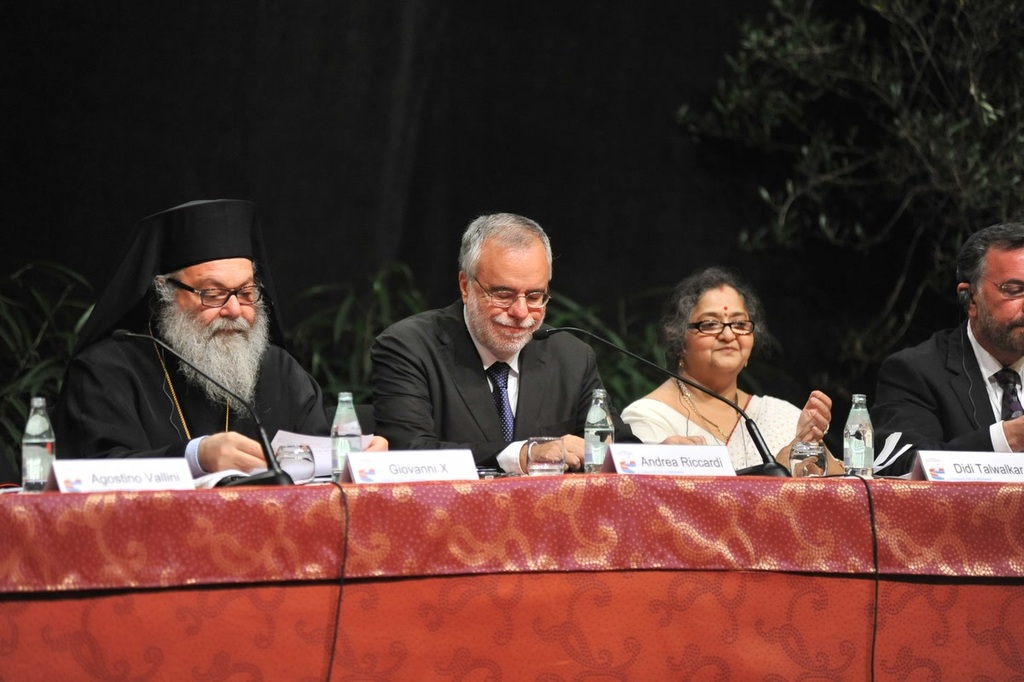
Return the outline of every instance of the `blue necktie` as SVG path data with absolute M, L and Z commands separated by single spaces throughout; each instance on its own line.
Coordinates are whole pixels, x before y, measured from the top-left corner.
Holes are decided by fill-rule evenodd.
M 1002 403 L 1001 420 L 1007 420 L 1014 419 L 1023 415 L 1024 411 L 1018 396 L 1018 385 L 1020 382 L 1020 378 L 1017 372 L 1008 368 L 1004 368 L 995 373 L 994 377 L 1003 390 Z
M 497 362 L 488 367 L 486 371 L 493 385 L 492 395 L 502 429 L 504 441 L 512 442 L 514 419 L 509 402 L 507 390 L 508 378 L 510 368 L 505 362 Z

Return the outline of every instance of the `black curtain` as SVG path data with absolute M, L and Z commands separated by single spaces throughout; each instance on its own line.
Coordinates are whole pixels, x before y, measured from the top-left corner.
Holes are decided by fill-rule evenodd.
M 344 2 L 146 3 L 7 2 L 2 9 L 2 216 L 8 245 L 0 255 L 6 271 L 29 259 L 48 257 L 74 267 L 100 287 L 132 222 L 144 216 L 190 199 L 226 197 L 258 202 L 284 301 L 312 284 L 363 277 L 391 258 L 411 264 L 432 305 L 455 300 L 457 239 L 469 220 L 482 212 L 513 211 L 535 218 L 551 232 L 557 256 L 554 288 L 588 305 L 631 290 L 669 285 L 699 264 L 739 261 L 734 234 L 753 211 L 735 200 L 741 178 L 703 165 L 673 120 L 680 103 L 706 101 L 736 39 L 740 17 L 764 11 L 767 2 L 667 1 L 532 3 L 352 0 Z

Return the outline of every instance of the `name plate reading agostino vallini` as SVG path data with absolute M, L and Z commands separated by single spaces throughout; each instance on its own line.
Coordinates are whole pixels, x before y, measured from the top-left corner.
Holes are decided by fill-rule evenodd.
M 637 444 L 627 443 L 616 443 L 610 446 L 602 471 L 629 474 L 686 476 L 736 476 L 726 446 Z
M 58 489 L 63 492 L 157 491 L 168 490 L 195 490 L 194 482 L 185 457 L 169 458 L 70 459 L 53 461 L 47 489 Z
M 449 450 L 431 450 L 364 452 L 348 452 L 348 470 L 351 482 L 358 483 L 404 482 L 438 480 L 478 480 L 479 478 L 471 450 L 466 449 L 453 449 Z
M 947 481 L 1024 482 L 1024 453 L 1011 453 L 951 451 L 927 451 L 923 450 L 918 453 L 910 478 L 914 480 Z

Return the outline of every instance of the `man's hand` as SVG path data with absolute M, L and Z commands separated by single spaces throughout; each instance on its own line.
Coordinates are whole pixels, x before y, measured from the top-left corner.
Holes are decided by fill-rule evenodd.
M 265 469 L 267 464 L 263 454 L 262 446 L 256 441 L 236 432 L 221 432 L 206 437 L 200 442 L 197 454 L 197 460 L 203 471 L 210 473 L 230 469 L 236 469 L 248 473 L 255 469 Z
M 1003 421 L 1002 426 L 1007 442 L 1012 452 L 1024 452 L 1024 417 L 1017 417 L 1019 418 Z
M 383 437 L 374 435 L 364 451 L 388 451 L 389 442 Z
M 583 438 L 573 435 L 566 435 L 562 437 L 565 450 L 565 459 L 568 470 L 579 471 L 583 469 L 585 453 L 585 442 Z

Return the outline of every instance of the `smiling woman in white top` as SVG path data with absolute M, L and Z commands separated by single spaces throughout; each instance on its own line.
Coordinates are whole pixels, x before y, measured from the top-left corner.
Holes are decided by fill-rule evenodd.
M 769 447 L 781 464 L 788 467 L 791 445 L 798 441 L 820 441 L 828 429 L 831 418 L 831 399 L 821 391 L 812 391 L 803 409 L 777 398 L 747 394 L 738 388 L 738 377 L 747 364 L 759 334 L 767 335 L 762 306 L 756 294 L 734 272 L 718 267 L 711 267 L 694 273 L 676 286 L 659 326 L 670 367 L 678 374 L 727 398 L 741 407 L 758 425 Z M 671 378 L 646 396 L 630 404 L 621 414 L 636 436 L 646 443 L 659 443 L 671 436 L 700 437 L 707 444 L 727 445 L 734 468 L 738 469 L 761 463 L 761 459 L 737 413 L 729 405 Z M 842 466 L 830 456 L 829 472 L 842 473 Z

